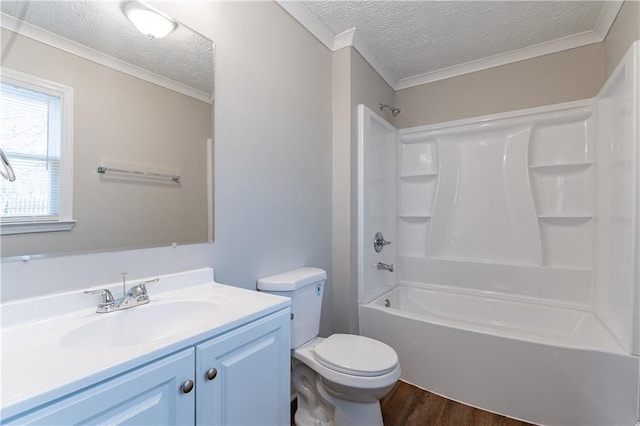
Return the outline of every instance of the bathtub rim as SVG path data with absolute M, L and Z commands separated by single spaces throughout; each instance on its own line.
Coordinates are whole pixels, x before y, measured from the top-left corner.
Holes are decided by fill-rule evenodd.
M 589 313 L 593 313 L 592 305 L 585 303 L 580 303 L 527 295 L 523 294 L 503 292 L 496 291 L 446 285 L 402 280 L 398 282 L 394 287 L 389 287 L 385 293 L 399 286 L 438 291 L 480 297 L 485 297 L 509 301 L 519 302 L 552 307 L 583 311 Z M 372 302 L 379 298 L 381 294 L 370 301 Z
M 370 308 L 412 320 L 423 321 L 448 328 L 469 331 L 517 341 L 525 341 L 549 346 L 626 356 L 637 358 L 636 356 L 627 352 L 597 316 L 596 314 L 585 306 L 554 301 L 546 304 L 546 299 L 535 298 L 526 296 L 516 296 L 495 292 L 480 290 L 452 288 L 448 286 L 401 281 L 395 286 L 390 288 L 367 303 L 360 304 L 358 308 Z M 408 312 L 392 307 L 384 307 L 384 300 L 386 295 L 393 291 L 402 291 L 402 287 L 419 291 L 433 291 L 514 302 L 571 310 L 586 314 L 599 330 L 598 331 L 605 334 L 607 341 L 602 344 L 597 344 L 593 342 L 581 342 L 565 338 L 542 336 L 533 332 L 528 334 L 518 333 L 504 329 L 493 328 L 486 326 L 481 326 L 466 322 L 440 318 Z

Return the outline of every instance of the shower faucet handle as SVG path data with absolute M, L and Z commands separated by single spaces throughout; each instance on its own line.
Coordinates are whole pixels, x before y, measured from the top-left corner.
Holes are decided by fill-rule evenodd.
M 381 232 L 377 232 L 374 237 L 373 243 L 376 253 L 380 253 L 384 247 L 384 246 L 389 245 L 392 243 L 389 241 L 384 240 L 383 234 Z

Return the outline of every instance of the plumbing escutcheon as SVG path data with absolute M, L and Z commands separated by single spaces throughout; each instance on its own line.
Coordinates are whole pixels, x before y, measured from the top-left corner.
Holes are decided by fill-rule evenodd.
M 374 237 L 373 243 L 376 253 L 380 253 L 383 250 L 384 246 L 391 244 L 391 242 L 389 241 L 385 241 L 382 233 L 381 232 L 377 232 Z

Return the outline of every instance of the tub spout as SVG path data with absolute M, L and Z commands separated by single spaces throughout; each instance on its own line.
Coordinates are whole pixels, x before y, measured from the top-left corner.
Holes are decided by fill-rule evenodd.
M 377 269 L 380 270 L 385 270 L 391 272 L 395 271 L 394 270 L 394 265 L 392 264 L 387 264 L 380 262 L 378 262 L 377 265 Z

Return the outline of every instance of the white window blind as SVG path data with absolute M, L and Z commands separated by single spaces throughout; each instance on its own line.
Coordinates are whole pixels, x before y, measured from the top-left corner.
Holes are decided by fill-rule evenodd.
M 65 154 L 71 155 L 70 131 L 66 131 L 65 126 L 69 120 L 65 120 L 65 113 L 68 117 L 71 104 L 69 88 L 62 86 L 58 87 L 53 83 L 16 73 L 8 77 L 7 70 L 3 68 L 1 85 L 0 130 L 2 148 L 13 167 L 16 177 L 14 182 L 4 181 L 0 183 L 0 214 L 3 234 L 60 230 L 70 229 L 73 225 L 71 218 L 71 179 L 70 168 L 65 169 L 61 166 L 71 158 L 64 158 Z M 70 226 L 56 227 L 38 226 L 37 224 L 69 222 Z M 36 226 L 24 227 L 28 222 Z

